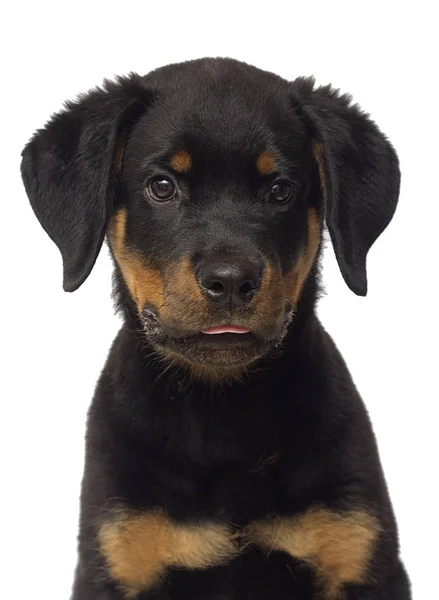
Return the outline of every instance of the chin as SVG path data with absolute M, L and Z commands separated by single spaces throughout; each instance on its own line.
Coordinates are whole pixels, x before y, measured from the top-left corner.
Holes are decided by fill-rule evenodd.
M 247 369 L 281 343 L 287 331 L 286 326 L 275 337 L 263 338 L 251 332 L 243 334 L 225 333 L 217 335 L 207 335 L 203 333 L 188 336 L 174 337 L 163 333 L 150 337 L 150 341 L 165 361 L 173 365 L 182 366 L 191 372 L 193 376 L 212 381 L 235 379 L 245 376 Z
M 211 367 L 234 368 L 247 365 L 253 362 L 268 351 L 270 347 L 270 342 L 259 338 L 252 333 L 248 333 L 240 335 L 229 333 L 214 336 L 210 336 L 200 333 L 188 339 L 181 340 L 177 339 L 170 339 L 167 346 L 171 351 L 181 356 L 185 360 L 197 364 Z

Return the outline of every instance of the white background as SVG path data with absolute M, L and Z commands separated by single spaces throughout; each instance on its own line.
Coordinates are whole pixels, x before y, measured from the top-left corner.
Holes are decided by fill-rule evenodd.
M 110 261 L 105 248 L 88 282 L 75 294 L 62 293 L 61 257 L 32 214 L 19 175 L 19 154 L 28 137 L 66 100 L 112 76 L 133 70 L 144 73 L 163 64 L 204 56 L 232 56 L 290 78 L 314 73 L 319 83 L 331 83 L 354 96 L 391 139 L 399 153 L 403 177 L 400 205 L 391 225 L 371 250 L 368 261 L 369 295 L 365 300 L 354 296 L 343 283 L 329 243 L 324 259 L 324 280 L 327 292 L 319 307 L 321 318 L 341 349 L 371 413 L 392 498 L 399 523 L 403 557 L 412 578 L 415 600 L 438 597 L 437 457 L 438 346 L 437 292 L 438 144 L 437 33 L 432 2 L 286 2 L 184 2 L 87 2 L 43 2 L 11 3 L 3 10 L 1 119 L 2 224 L 0 237 L 2 269 L 1 320 L 1 542 L 3 556 L 2 597 L 6 599 L 68 599 L 75 561 L 79 487 L 82 471 L 85 414 L 100 370 L 119 324 L 110 303 Z

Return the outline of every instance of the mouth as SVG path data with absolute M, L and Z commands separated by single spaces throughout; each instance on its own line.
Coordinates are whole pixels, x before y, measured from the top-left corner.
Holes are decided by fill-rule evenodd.
M 204 331 L 190 336 L 178 338 L 169 338 L 173 345 L 178 346 L 187 350 L 190 346 L 197 346 L 204 349 L 231 351 L 238 348 L 243 349 L 260 344 L 263 340 L 253 333 L 248 331 L 237 333 L 238 332 L 225 331 L 220 334 L 207 333 Z
M 221 325 L 219 326 L 210 328 L 202 330 L 202 333 L 208 335 L 215 335 L 231 333 L 232 334 L 247 334 L 251 332 L 247 329 L 242 327 L 230 325 Z
M 292 319 L 293 314 L 291 310 L 286 310 L 283 321 L 280 325 L 274 329 L 257 331 L 242 324 L 224 323 L 216 324 L 191 332 L 167 326 L 148 309 L 144 314 L 144 327 L 145 333 L 150 342 L 166 357 L 193 366 L 217 369 L 222 372 L 229 370 L 243 369 L 264 355 L 273 347 L 279 344 L 286 334 L 288 326 Z
M 192 367 L 201 367 L 215 369 L 219 372 L 224 373 L 229 370 L 243 369 L 266 353 L 272 344 L 268 341 L 262 339 L 250 331 L 237 333 L 228 331 L 215 334 L 202 332 L 186 337 L 168 337 L 161 347 L 163 353 Z

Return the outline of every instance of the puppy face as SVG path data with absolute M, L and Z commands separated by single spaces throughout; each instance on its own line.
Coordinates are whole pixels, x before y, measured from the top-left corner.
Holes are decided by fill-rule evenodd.
M 245 89 L 233 70 L 211 87 L 195 85 L 187 98 L 167 83 L 151 108 L 133 127 L 123 153 L 118 206 L 110 221 L 109 240 L 113 255 L 144 327 L 145 335 L 161 350 L 196 364 L 218 367 L 234 367 L 251 362 L 281 340 L 292 317 L 302 289 L 318 251 L 320 236 L 321 193 L 312 141 L 291 105 L 286 84 L 281 95 L 278 88 L 272 91 L 267 81 L 265 96 L 257 95 L 259 83 L 246 82 Z
M 167 360 L 183 362 L 200 372 L 211 369 L 222 375 L 237 372 L 281 342 L 302 300 L 319 253 L 322 228 L 326 220 L 342 275 L 355 294 L 366 294 L 366 255 L 371 245 L 389 223 L 396 206 L 399 187 L 398 162 L 393 148 L 371 120 L 331 87 L 315 89 L 313 80 L 300 78 L 292 82 L 230 59 L 204 59 L 161 68 L 144 77 L 134 75 L 111 82 L 71 103 L 34 136 L 23 152 L 22 174 L 31 203 L 44 228 L 62 251 L 65 289 L 72 292 L 87 278 L 107 234 L 126 308 L 134 311 L 144 335 Z

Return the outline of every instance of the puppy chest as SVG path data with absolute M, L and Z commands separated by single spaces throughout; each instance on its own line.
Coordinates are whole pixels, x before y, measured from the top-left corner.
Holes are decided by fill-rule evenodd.
M 120 511 L 102 522 L 98 537 L 100 552 L 104 559 L 106 576 L 112 578 L 127 598 L 134 598 L 140 593 L 160 586 L 171 570 L 180 569 L 198 572 L 219 566 L 226 566 L 240 556 L 255 550 L 269 556 L 274 552 L 279 551 L 309 566 L 314 570 L 323 598 L 330 600 L 336 599 L 343 585 L 351 583 L 362 583 L 367 580 L 369 563 L 379 532 L 379 527 L 374 517 L 364 512 L 355 510 L 343 513 L 335 513 L 321 507 L 310 507 L 307 511 L 295 516 L 256 519 L 241 528 L 230 522 L 215 520 L 174 521 L 161 508 L 143 512 Z

